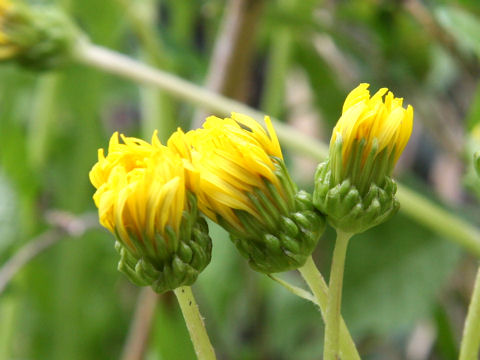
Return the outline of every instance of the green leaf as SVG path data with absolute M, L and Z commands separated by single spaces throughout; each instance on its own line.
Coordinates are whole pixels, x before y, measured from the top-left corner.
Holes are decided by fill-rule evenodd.
M 465 51 L 472 52 L 477 56 L 480 57 L 480 18 L 465 10 L 459 7 L 451 6 L 442 6 L 435 9 L 435 15 L 440 23 L 454 38 Z
M 366 334 L 370 333 L 381 334 L 391 333 L 411 328 L 418 320 L 432 315 L 432 308 L 442 288 L 455 266 L 459 258 L 460 250 L 451 243 L 433 234 L 399 214 L 390 221 L 364 233 L 353 237 L 348 252 L 345 273 L 343 313 L 351 332 Z

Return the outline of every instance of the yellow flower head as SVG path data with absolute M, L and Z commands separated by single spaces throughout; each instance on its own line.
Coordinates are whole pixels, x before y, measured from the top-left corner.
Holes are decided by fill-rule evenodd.
M 284 185 L 284 181 L 279 177 L 280 163 L 283 158 L 278 140 L 269 118 L 265 118 L 267 131 L 253 119 L 247 116 L 232 112 L 231 118 L 222 119 L 212 116 L 208 118 L 201 129 L 191 131 L 185 134 L 180 130 L 173 134 L 168 142 L 168 146 L 176 151 L 184 158 L 189 175 L 189 185 L 198 198 L 199 209 L 216 222 L 219 215 L 230 224 L 238 229 L 244 229 L 236 211 L 243 211 L 259 219 L 263 218 L 254 194 L 260 192 L 270 198 L 271 203 L 274 204 L 273 191 L 287 202 L 288 192 Z
M 14 44 L 10 40 L 8 36 L 3 29 L 5 25 L 7 13 L 12 6 L 12 3 L 8 0 L 0 0 L 0 59 L 5 59 L 10 58 L 15 55 L 19 48 Z
M 183 158 L 187 176 L 187 186 L 197 197 L 199 210 L 229 231 L 231 239 L 241 253 L 255 270 L 265 273 L 280 272 L 300 267 L 311 254 L 325 226 L 325 219 L 314 210 L 310 195 L 298 189 L 292 181 L 285 166 L 279 143 L 270 119 L 265 116 L 266 130 L 253 119 L 244 115 L 233 113 L 230 118 L 222 119 L 213 116 L 208 118 L 201 129 L 191 131 L 186 134 L 179 130 L 171 136 L 167 145 Z
M 148 249 L 149 255 L 153 257 L 158 247 L 158 234 L 168 241 L 167 227 L 178 233 L 186 203 L 185 176 L 181 158 L 165 146 L 161 145 L 155 133 L 152 139 L 152 144 L 136 138 L 129 138 L 122 136 L 123 143 L 119 142 L 118 133 L 114 133 L 111 138 L 106 158 L 101 148 L 98 153 L 98 161 L 89 173 L 91 182 L 98 189 L 94 195 L 94 200 L 99 210 L 100 223 L 116 235 L 123 245 L 128 247 L 135 254 L 143 253 L 142 246 Z
M 123 143 L 119 142 L 118 134 L 114 133 L 110 140 L 108 155 L 104 155 L 103 148 L 98 151 L 98 161 L 90 172 L 90 180 L 97 190 L 93 198 L 99 210 L 100 223 L 112 232 L 117 238 L 116 248 L 120 254 L 119 270 L 126 274 L 132 282 L 138 285 L 149 285 L 159 293 L 185 285 L 191 285 L 209 262 L 211 257 L 211 240 L 208 234 L 208 227 L 204 219 L 198 216 L 196 199 L 187 189 L 183 161 L 178 154 L 160 143 L 155 132 L 150 143 L 138 139 L 121 136 Z
M 384 87 L 371 96 L 368 90 L 369 84 L 362 83 L 348 95 L 343 106 L 342 115 L 334 128 L 330 144 L 332 167 L 336 183 L 346 178 L 350 178 L 353 183 L 359 185 L 363 188 L 368 185 L 369 180 L 383 182 L 382 177 L 390 175 L 397 161 L 404 149 L 411 135 L 413 123 L 413 108 L 409 104 L 406 109 L 402 106 L 403 98 L 395 98 L 392 92 Z M 337 145 L 341 145 L 341 153 L 337 153 Z M 370 177 L 374 171 L 374 176 Z

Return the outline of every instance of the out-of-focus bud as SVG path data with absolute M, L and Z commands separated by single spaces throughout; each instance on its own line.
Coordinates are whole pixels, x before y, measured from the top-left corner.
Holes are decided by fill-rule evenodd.
M 69 62 L 72 57 L 75 45 L 82 35 L 67 15 L 57 8 L 50 5 L 29 5 L 17 0 L 0 0 L 0 61 L 13 60 L 27 67 L 37 69 L 47 69 L 57 67 Z
M 140 286 L 149 285 L 159 293 L 192 283 L 211 260 L 211 240 L 208 234 L 208 227 L 204 219 L 198 215 L 196 197 L 185 188 L 185 171 L 181 159 L 177 154 L 161 144 L 155 133 L 151 144 L 139 139 L 122 137 L 123 143 L 119 143 L 118 134 L 114 133 L 110 141 L 108 155 L 104 156 L 103 149 L 99 149 L 98 160 L 90 172 L 90 180 L 97 190 L 93 198 L 99 210 L 100 223 L 114 234 L 117 240 L 116 247 L 120 254 L 119 270 L 126 274 L 132 282 Z
M 255 270 L 266 273 L 273 273 L 297 268 L 303 265 L 312 252 L 325 227 L 324 217 L 315 210 L 312 204 L 310 195 L 303 191 L 299 191 L 292 181 L 284 163 L 279 143 L 269 117 L 265 118 L 268 131 L 250 117 L 233 112 L 231 118 L 224 119 L 209 117 L 201 129 L 191 131 L 185 134 L 179 129 L 169 140 L 168 146 L 176 151 L 183 157 L 189 173 L 189 185 L 198 198 L 199 209 L 210 218 L 224 227 L 229 233 L 237 248 Z
M 394 167 L 405 147 L 412 132 L 413 120 L 413 108 L 409 105 L 406 109 L 402 107 L 403 99 L 397 98 L 384 87 L 371 97 L 368 88 L 369 84 L 361 84 L 346 97 L 341 117 L 334 128 L 330 144 L 329 160 L 319 165 L 315 177 L 314 205 L 327 216 L 328 220 L 335 228 L 348 233 L 357 233 L 362 232 L 385 221 L 397 211 L 399 204 L 395 197 L 396 185 L 391 176 Z

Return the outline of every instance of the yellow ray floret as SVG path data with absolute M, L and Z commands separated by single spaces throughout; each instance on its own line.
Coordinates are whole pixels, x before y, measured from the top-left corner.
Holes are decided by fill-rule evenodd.
M 267 182 L 273 184 L 280 194 L 283 194 L 282 186 L 275 172 L 275 162 L 283 158 L 278 140 L 269 118 L 265 118 L 267 131 L 253 119 L 244 115 L 233 113 L 231 118 L 221 119 L 213 116 L 208 118 L 201 129 L 191 131 L 186 134 L 179 130 L 171 136 L 168 143 L 169 147 L 181 155 L 185 162 L 185 167 L 189 175 L 189 186 L 197 196 L 199 207 L 206 215 L 216 221 L 218 214 L 235 227 L 241 228 L 241 224 L 235 214 L 235 210 L 242 210 L 256 217 L 260 217 L 256 208 L 248 196 L 256 189 L 264 190 Z
M 4 14 L 12 4 L 10 0 L 0 0 L 0 17 L 3 16 L 4 16 Z M 1 21 L 1 17 L 0 19 Z
M 99 210 L 100 223 L 116 235 L 123 244 L 135 252 L 135 244 L 151 241 L 151 247 L 156 248 L 155 241 L 157 234 L 165 236 L 165 226 L 170 226 L 178 233 L 182 217 L 182 213 L 186 205 L 185 173 L 180 156 L 161 144 L 154 133 L 151 144 L 139 139 L 121 136 L 123 143 L 119 142 L 118 134 L 114 133 L 110 140 L 107 157 L 101 148 L 98 152 L 98 161 L 91 170 L 89 175 L 92 183 L 97 189 L 93 198 Z
M 388 156 L 393 153 L 394 165 L 403 151 L 411 135 L 413 124 L 413 108 L 409 105 L 405 110 L 402 98 L 397 98 L 385 88 L 380 89 L 371 98 L 368 90 L 369 84 L 363 83 L 348 94 L 343 107 L 342 114 L 334 129 L 331 140 L 331 147 L 340 136 L 342 140 L 342 153 L 343 163 L 347 164 L 348 158 L 354 156 L 352 150 L 356 144 L 363 139 L 365 143 L 363 160 L 370 152 L 375 141 L 377 143 L 376 154 L 386 150 Z
M 18 47 L 11 43 L 9 38 L 2 29 L 4 26 L 6 13 L 12 5 L 11 1 L 4 0 L 0 0 L 0 59 L 5 59 L 13 57 L 18 51 Z

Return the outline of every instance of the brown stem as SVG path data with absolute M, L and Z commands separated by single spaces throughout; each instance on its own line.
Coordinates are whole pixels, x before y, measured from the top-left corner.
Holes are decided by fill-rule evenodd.
M 24 266 L 41 253 L 67 236 L 79 237 L 92 228 L 98 226 L 97 217 L 89 214 L 79 218 L 67 213 L 59 211 L 52 211 L 47 214 L 47 221 L 53 225 L 53 228 L 46 231 L 28 242 L 16 253 L 8 260 L 3 265 L 0 269 L 0 295 L 11 280 Z
M 121 359 L 124 360 L 139 360 L 143 359 L 148 343 L 150 332 L 152 325 L 156 306 L 158 299 L 158 295 L 149 288 L 148 287 L 141 290 L 138 296 L 135 312 L 131 324 L 127 339 L 123 351 Z
M 210 90 L 237 100 L 244 100 L 245 90 L 248 84 L 251 62 L 255 41 L 255 34 L 257 27 L 258 21 L 262 12 L 264 0 L 231 0 L 227 5 L 221 25 L 218 32 L 219 35 L 216 41 L 211 59 L 205 87 Z M 203 111 L 199 111 L 195 114 L 193 126 L 198 127 L 204 120 L 206 115 Z
M 462 66 L 471 76 L 476 76 L 479 71 L 478 64 L 476 64 L 473 57 L 469 57 L 460 51 L 454 38 L 446 31 L 445 31 L 432 15 L 428 9 L 418 0 L 404 0 L 404 8 L 412 15 L 415 20 L 421 24 L 429 35 L 438 41 Z

